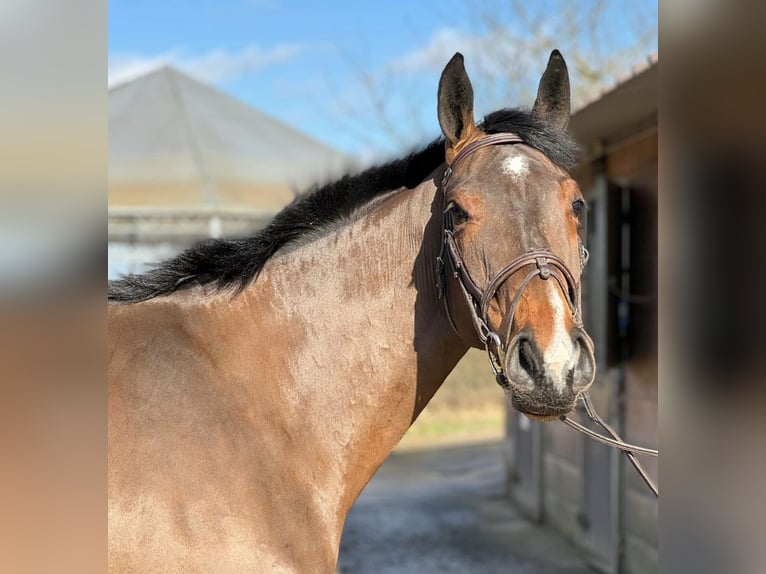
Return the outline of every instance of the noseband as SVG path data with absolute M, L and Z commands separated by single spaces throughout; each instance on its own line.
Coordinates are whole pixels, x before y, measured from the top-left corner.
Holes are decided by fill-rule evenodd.
M 489 282 L 483 291 L 472 278 L 454 239 L 454 223 L 452 217 L 452 204 L 444 210 L 441 249 L 437 261 L 437 283 L 439 298 L 443 300 L 448 319 L 453 330 L 460 336 L 452 315 L 446 291 L 445 268 L 449 265 L 466 302 L 475 331 L 485 347 L 491 368 L 499 385 L 509 391 L 510 384 L 503 370 L 503 359 L 507 350 L 501 337 L 489 327 L 489 307 L 499 288 L 516 273 L 529 268 L 512 299 L 508 313 L 505 343 L 507 344 L 512 329 L 514 313 L 524 291 L 535 276 L 545 281 L 553 277 L 564 296 L 576 325 L 582 327 L 580 308 L 581 293 L 580 286 L 562 259 L 544 248 L 533 249 L 517 257 L 499 271 Z M 586 392 L 581 395 L 587 414 L 591 420 L 606 430 L 611 438 L 595 432 L 564 415 L 559 418 L 569 426 L 604 444 L 621 450 L 636 469 L 654 494 L 658 497 L 658 490 L 636 458 L 635 453 L 658 457 L 658 451 L 625 443 L 619 436 L 593 409 L 589 396 Z M 512 133 L 500 133 L 485 136 L 469 144 L 458 153 L 444 173 L 441 186 L 444 191 L 453 172 L 461 161 L 478 149 L 494 145 L 524 143 L 522 138 Z M 581 272 L 588 261 L 589 255 L 587 249 L 579 242 L 579 253 Z
M 498 384 L 505 389 L 509 388 L 509 383 L 504 373 L 503 362 L 516 308 L 527 286 L 536 277 L 546 280 L 553 278 L 564 296 L 576 325 L 583 326 L 580 311 L 580 286 L 562 258 L 543 248 L 532 249 L 516 258 L 500 270 L 489 282 L 483 291 L 471 277 L 455 241 L 451 204 L 443 213 L 443 224 L 441 250 L 437 260 L 437 270 L 439 297 L 443 300 L 448 319 L 454 331 L 459 334 L 452 315 L 446 291 L 445 268 L 449 265 L 467 304 L 474 328 L 488 355 L 489 362 Z M 508 314 L 505 344 L 502 338 L 490 328 L 488 315 L 491 302 L 502 285 L 515 274 L 529 268 L 512 299 Z M 511 133 L 500 133 L 486 136 L 469 144 L 459 152 L 445 172 L 441 187 L 445 188 L 454 170 L 463 159 L 478 149 L 492 145 L 524 143 L 520 137 Z M 587 263 L 588 252 L 580 242 L 580 263 L 582 267 Z

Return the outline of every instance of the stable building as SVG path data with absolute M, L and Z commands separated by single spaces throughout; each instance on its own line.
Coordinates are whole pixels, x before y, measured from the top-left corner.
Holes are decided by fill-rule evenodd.
M 309 186 L 331 180 L 356 167 L 352 159 L 285 124 L 171 67 L 165 67 L 109 89 L 109 144 L 108 213 L 110 278 L 120 273 L 141 271 L 146 263 L 163 259 L 198 241 L 209 237 L 249 235 L 269 222 L 275 214 Z

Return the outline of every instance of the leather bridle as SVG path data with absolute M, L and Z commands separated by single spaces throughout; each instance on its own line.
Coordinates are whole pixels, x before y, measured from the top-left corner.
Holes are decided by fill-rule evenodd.
M 474 329 L 479 339 L 484 346 L 496 381 L 505 390 L 510 391 L 510 385 L 503 368 L 507 344 L 509 340 L 516 308 L 526 288 L 536 276 L 545 281 L 552 277 L 564 295 L 576 326 L 582 327 L 580 282 L 576 281 L 563 259 L 544 248 L 532 249 L 514 259 L 500 270 L 483 289 L 472 278 L 454 238 L 453 204 L 448 204 L 443 213 L 442 239 L 440 252 L 437 258 L 437 278 L 438 296 L 443 302 L 450 325 L 457 335 L 461 336 L 453 319 L 446 287 L 446 269 L 448 265 L 457 282 L 467 306 Z M 594 410 L 587 392 L 581 395 L 587 415 L 610 434 L 610 438 L 593 431 L 562 414 L 560 418 L 563 422 L 597 441 L 619 449 L 624 453 L 654 493 L 658 496 L 658 490 L 635 457 L 634 453 L 658 457 L 658 451 L 626 444 L 618 435 Z M 502 285 L 522 269 L 527 271 L 513 297 L 506 316 L 507 326 L 504 340 L 491 328 L 488 315 L 491 302 Z M 441 184 L 444 193 L 455 169 L 469 155 L 481 148 L 496 145 L 525 143 L 522 138 L 512 133 L 498 133 L 484 136 L 470 143 L 460 150 L 445 170 Z M 579 255 L 581 270 L 586 266 L 589 257 L 587 249 L 579 241 Z
M 563 259 L 544 248 L 531 249 L 513 260 L 505 266 L 490 280 L 485 289 L 480 288 L 468 271 L 454 238 L 453 205 L 449 204 L 443 213 L 442 241 L 440 253 L 437 259 L 437 270 L 439 297 L 443 300 L 448 319 L 454 331 L 460 335 L 453 319 L 446 291 L 445 272 L 448 264 L 457 281 L 468 308 L 474 328 L 487 353 L 489 362 L 498 384 L 506 390 L 510 386 L 503 369 L 503 359 L 506 349 L 502 338 L 490 328 L 488 315 L 491 302 L 502 285 L 518 272 L 528 269 L 512 299 L 507 315 L 506 344 L 511 331 L 516 308 L 526 288 L 535 277 L 545 280 L 553 279 L 564 295 L 576 326 L 582 326 L 580 307 L 580 286 Z M 494 145 L 523 143 L 523 139 L 512 133 L 499 133 L 485 136 L 469 144 L 459 152 L 445 172 L 442 181 L 442 190 L 446 187 L 454 170 L 463 159 L 478 149 Z M 588 252 L 580 242 L 580 263 L 583 268 L 588 261 Z

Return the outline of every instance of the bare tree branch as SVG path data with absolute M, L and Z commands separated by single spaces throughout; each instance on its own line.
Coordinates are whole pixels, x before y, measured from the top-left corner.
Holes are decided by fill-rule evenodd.
M 432 61 L 435 57 L 443 57 L 445 63 L 454 51 L 463 50 L 477 96 L 477 113 L 485 113 L 501 107 L 530 106 L 536 92 L 538 80 L 552 48 L 559 48 L 566 58 L 572 78 L 572 101 L 575 108 L 591 99 L 635 64 L 657 51 L 657 13 L 645 3 L 626 0 L 585 0 L 576 3 L 566 0 L 508 0 L 502 3 L 491 3 L 481 0 L 455 0 L 467 15 L 457 30 L 449 9 L 439 16 L 445 23 L 439 35 L 423 39 L 422 52 L 397 60 L 401 65 L 371 70 L 362 65 L 363 42 L 357 54 L 342 54 L 356 79 L 356 86 L 337 95 L 339 109 L 348 130 L 375 134 L 366 140 L 387 155 L 404 149 L 435 135 L 435 81 L 439 72 Z M 434 84 L 430 90 L 422 89 L 426 79 Z M 442 45 L 454 36 L 455 47 Z M 362 130 L 350 128 L 356 123 Z

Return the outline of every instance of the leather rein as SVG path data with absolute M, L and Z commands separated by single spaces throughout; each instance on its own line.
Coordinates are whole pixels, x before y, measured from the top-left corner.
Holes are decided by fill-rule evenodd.
M 484 346 L 496 382 L 508 392 L 511 388 L 503 369 L 505 352 L 504 343 L 509 340 L 516 308 L 526 288 L 535 277 L 545 280 L 553 279 L 564 295 L 576 326 L 582 326 L 580 283 L 576 281 L 563 259 L 544 248 L 532 249 L 521 255 L 502 268 L 483 289 L 472 279 L 454 237 L 453 204 L 449 203 L 443 213 L 442 242 L 436 264 L 438 296 L 443 301 L 449 322 L 456 334 L 460 335 L 453 318 L 446 290 L 446 270 L 448 266 L 457 282 L 468 309 L 474 330 Z M 658 451 L 625 443 L 619 436 L 594 410 L 588 392 L 581 394 L 586 413 L 592 421 L 604 428 L 611 438 L 591 430 L 565 415 L 559 417 L 562 422 L 597 441 L 622 451 L 657 497 L 658 490 L 636 458 L 635 453 L 658 457 Z M 504 339 L 491 329 L 488 315 L 491 302 L 502 285 L 514 275 L 524 269 L 526 273 L 512 299 L 507 315 L 507 325 Z M 525 143 L 522 138 L 512 133 L 499 133 L 484 136 L 472 142 L 459 151 L 444 173 L 441 186 L 445 190 L 454 171 L 467 156 L 481 148 L 495 145 Z M 587 265 L 589 254 L 580 241 L 579 252 L 581 270 Z

